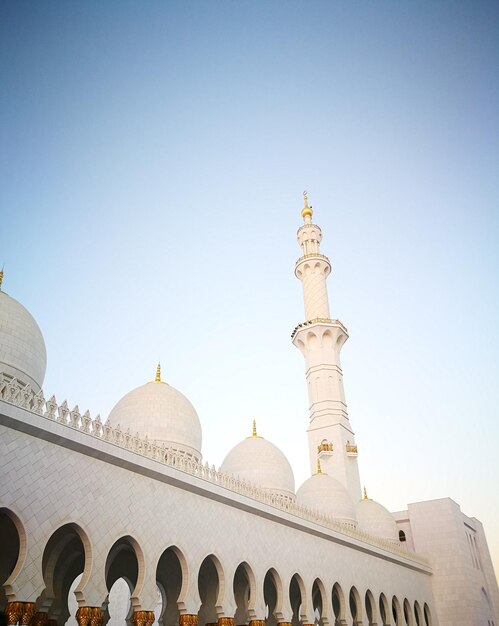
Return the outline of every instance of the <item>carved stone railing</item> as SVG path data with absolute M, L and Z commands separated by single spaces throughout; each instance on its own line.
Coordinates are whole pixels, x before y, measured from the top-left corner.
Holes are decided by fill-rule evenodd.
M 301 328 L 312 325 L 318 323 L 332 324 L 340 327 L 348 336 L 348 330 L 341 321 L 336 319 L 322 318 L 315 318 L 298 324 L 293 330 L 291 335 L 291 339 L 294 339 L 295 335 Z
M 430 565 L 427 560 L 403 547 L 389 541 L 358 530 L 354 525 L 331 518 L 318 510 L 302 506 L 289 497 L 271 492 L 236 476 L 221 471 L 208 463 L 199 463 L 189 455 L 167 448 L 163 443 L 160 447 L 146 436 L 142 437 L 138 433 L 132 434 L 128 428 L 126 432 L 121 431 L 120 425 L 113 427 L 109 420 L 103 423 L 99 415 L 92 419 L 88 410 L 81 414 L 78 404 L 70 411 L 66 400 L 59 404 L 53 394 L 47 401 L 42 390 L 36 393 L 30 387 L 0 372 L 0 399 L 6 402 L 93 437 L 107 442 L 214 484 L 314 523 L 406 558 L 411 559 L 425 565 Z

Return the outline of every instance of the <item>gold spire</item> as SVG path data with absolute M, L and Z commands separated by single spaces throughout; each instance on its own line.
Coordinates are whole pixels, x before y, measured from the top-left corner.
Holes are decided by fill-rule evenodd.
M 155 382 L 162 382 L 161 379 L 161 366 L 159 362 L 158 363 L 156 370 L 156 373 Z
M 368 499 L 366 487 L 364 485 L 363 492 L 363 499 L 366 500 Z
M 4 266 L 2 266 L 2 269 L 0 271 L 0 290 L 1 292 L 1 287 L 2 285 L 4 272 L 3 269 L 4 271 Z
M 256 421 L 254 418 L 253 422 L 252 431 L 252 437 L 257 437 L 257 430 L 256 425 Z
M 320 463 L 320 459 L 317 459 L 317 474 L 322 474 L 321 464 Z
M 304 191 L 303 194 L 304 202 L 304 206 L 301 213 L 302 217 L 305 219 L 307 216 L 311 218 L 313 214 L 312 208 L 308 203 L 308 198 L 307 191 Z

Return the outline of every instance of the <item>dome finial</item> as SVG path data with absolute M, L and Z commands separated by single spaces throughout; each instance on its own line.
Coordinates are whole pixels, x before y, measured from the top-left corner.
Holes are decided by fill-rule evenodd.
M 256 421 L 254 418 L 253 422 L 252 431 L 252 437 L 257 437 L 257 432 Z
M 160 362 L 158 362 L 156 370 L 155 382 L 162 382 L 161 379 L 161 367 Z
M 304 220 L 307 221 L 306 218 L 309 218 L 308 222 L 309 221 L 313 214 L 312 208 L 308 203 L 308 195 L 306 190 L 303 192 L 304 206 L 302 210 L 301 214 Z
M 1 290 L 2 283 L 3 281 L 4 269 L 4 265 L 2 265 L 2 269 L 0 271 L 0 292 Z
M 317 459 L 317 475 L 322 474 L 322 470 L 320 462 L 320 459 Z
M 363 492 L 363 499 L 365 500 L 369 499 L 367 495 L 367 491 L 365 486 L 364 485 Z

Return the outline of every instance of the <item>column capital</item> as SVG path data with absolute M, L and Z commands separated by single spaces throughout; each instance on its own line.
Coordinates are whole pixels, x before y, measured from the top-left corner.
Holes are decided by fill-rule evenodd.
M 234 618 L 232 617 L 220 617 L 218 620 L 218 626 L 234 626 L 235 622 Z
M 198 626 L 198 615 L 196 614 L 181 614 L 179 617 L 179 626 Z
M 266 621 L 264 620 L 251 620 L 248 626 L 266 626 Z
M 152 626 L 155 619 L 155 615 L 153 611 L 139 610 L 141 611 L 135 611 L 132 616 L 132 622 L 134 626 Z
M 75 616 L 78 626 L 103 626 L 103 615 L 101 607 L 80 607 L 77 611 Z
M 13 626 L 18 623 L 22 626 L 30 626 L 33 620 L 35 613 L 35 602 L 26 602 L 16 601 L 7 603 L 4 611 L 7 617 L 8 626 Z
M 4 611 L 7 617 L 8 626 L 12 626 L 18 623 L 21 617 L 23 610 L 23 602 L 14 601 L 16 602 L 8 602 L 6 606 Z

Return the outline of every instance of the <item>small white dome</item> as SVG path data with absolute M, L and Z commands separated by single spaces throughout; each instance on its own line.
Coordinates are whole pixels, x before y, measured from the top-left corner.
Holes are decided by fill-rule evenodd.
M 163 381 L 157 380 L 136 388 L 124 396 L 114 407 L 109 415 L 109 419 L 114 427 L 119 426 L 124 433 L 129 429 L 132 435 L 138 432 L 141 437 L 147 436 L 149 440 L 154 440 L 160 446 L 165 444 L 166 448 L 190 455 L 197 460 L 201 460 L 201 451 L 202 435 L 200 422 L 197 414 L 192 404 L 183 394 Z
M 356 506 L 356 510 L 358 522 L 358 528 L 365 532 L 398 544 L 398 529 L 394 518 L 386 508 L 374 500 L 363 498 Z
M 287 497 L 294 500 L 295 496 L 295 483 L 292 469 L 285 455 L 273 444 L 262 437 L 255 435 L 245 439 L 235 446 L 226 456 L 221 466 L 222 471 L 254 484 L 273 493 Z
M 4 292 L 0 290 L 0 370 L 25 384 L 30 384 L 32 389 L 37 392 L 42 388 L 45 374 L 47 358 L 45 344 L 42 334 L 36 322 L 29 312 L 18 302 Z
M 324 514 L 338 521 L 355 526 L 357 525 L 355 506 L 347 490 L 338 480 L 327 474 L 323 473 L 317 473 L 306 480 L 298 490 L 296 499 L 297 504 L 317 510 Z

